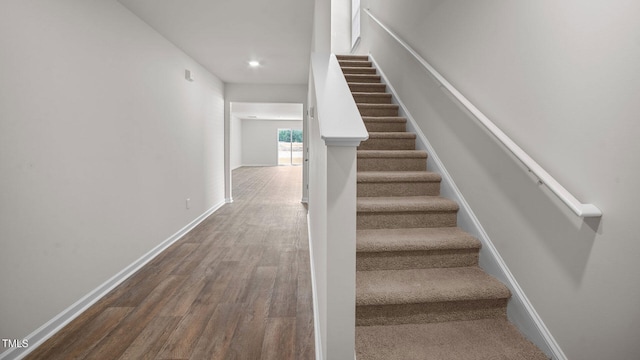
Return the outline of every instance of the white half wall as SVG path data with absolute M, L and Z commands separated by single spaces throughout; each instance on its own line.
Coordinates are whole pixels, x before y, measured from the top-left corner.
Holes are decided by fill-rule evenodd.
M 278 148 L 277 129 L 287 129 L 302 130 L 302 120 L 257 120 L 243 119 L 241 132 L 242 140 L 242 166 L 278 166 Z
M 408 43 L 534 159 L 581 201 L 597 205 L 605 213 L 601 220 L 581 220 L 535 182 L 519 164 L 439 88 L 420 66 L 364 15 L 363 49 L 369 49 L 434 147 L 499 252 L 538 313 L 569 359 L 631 359 L 640 357 L 640 344 L 632 334 L 640 334 L 640 274 L 637 257 L 640 253 L 634 208 L 638 201 L 635 179 L 640 177 L 638 162 L 640 126 L 636 116 L 640 111 L 640 43 L 637 38 L 640 31 L 640 3 L 621 0 L 603 2 L 557 1 L 516 2 L 505 0 L 475 2 L 463 1 L 368 0 L 367 5 L 375 15 Z
M 0 337 L 20 340 L 224 199 L 224 116 L 223 83 L 115 1 L 37 1 L 6 0 L 0 3 L 0 236 Z M 195 82 L 185 81 L 186 68 L 195 74 Z M 186 198 L 190 198 L 190 209 L 185 206 Z

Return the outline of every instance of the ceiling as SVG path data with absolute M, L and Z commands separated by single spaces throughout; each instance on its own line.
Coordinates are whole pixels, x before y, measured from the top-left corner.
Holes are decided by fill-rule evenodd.
M 117 0 L 170 41 L 226 83 L 287 84 L 303 84 L 307 82 L 313 17 L 314 0 Z M 256 68 L 250 68 L 248 64 L 249 60 L 258 60 L 262 64 Z
M 303 104 L 287 103 L 257 103 L 231 102 L 231 113 L 235 116 L 241 119 L 260 120 L 302 120 L 303 116 Z

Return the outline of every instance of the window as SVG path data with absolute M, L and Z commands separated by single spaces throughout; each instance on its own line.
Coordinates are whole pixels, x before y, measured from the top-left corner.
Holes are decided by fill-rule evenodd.
M 303 161 L 303 134 L 302 130 L 288 129 L 278 129 L 278 165 L 301 165 Z

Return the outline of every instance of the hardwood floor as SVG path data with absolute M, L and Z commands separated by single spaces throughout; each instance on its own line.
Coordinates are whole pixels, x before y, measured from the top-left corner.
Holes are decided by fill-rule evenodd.
M 144 267 L 29 355 L 27 359 L 286 359 L 304 360 L 315 358 L 312 301 L 306 215 L 306 208 L 300 203 L 302 182 L 301 167 L 265 167 L 261 168 L 239 168 L 233 172 L 234 188 L 234 203 L 225 205 L 188 234 Z

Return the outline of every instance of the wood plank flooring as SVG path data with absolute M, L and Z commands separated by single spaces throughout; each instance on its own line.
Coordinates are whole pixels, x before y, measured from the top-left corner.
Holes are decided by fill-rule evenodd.
M 225 205 L 188 234 L 148 264 L 30 354 L 27 359 L 251 359 L 311 359 L 315 358 L 312 302 L 308 243 L 305 207 L 300 203 L 302 182 L 301 167 L 260 167 L 234 169 L 234 203 Z

